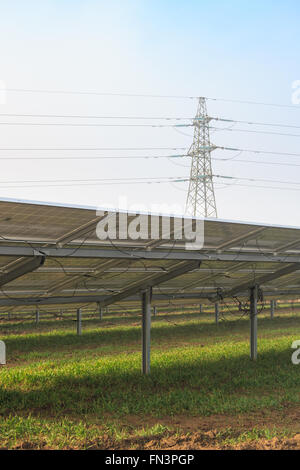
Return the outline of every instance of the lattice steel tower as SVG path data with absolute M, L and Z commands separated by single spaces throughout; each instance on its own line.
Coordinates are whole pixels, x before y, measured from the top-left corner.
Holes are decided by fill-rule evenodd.
M 186 213 L 193 216 L 216 218 L 217 214 L 211 163 L 211 151 L 215 148 L 210 144 L 209 127 L 210 118 L 207 114 L 206 99 L 200 96 L 196 116 L 194 122 L 194 131 L 193 142 L 187 154 L 192 157 L 189 185 L 186 204 Z

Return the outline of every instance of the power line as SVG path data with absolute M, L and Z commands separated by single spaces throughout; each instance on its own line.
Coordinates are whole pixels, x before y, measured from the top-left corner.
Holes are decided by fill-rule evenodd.
M 113 160 L 120 160 L 135 159 L 139 160 L 150 159 L 161 159 L 163 158 L 172 159 L 191 158 L 191 155 L 187 154 L 180 154 L 176 155 L 144 155 L 134 156 L 130 155 L 120 156 L 78 156 L 50 156 L 43 157 L 25 156 L 6 156 L 4 157 L 0 156 L 0 160 L 24 161 L 31 160 L 35 161 L 54 160 L 100 160 L 104 159 Z M 275 162 L 270 162 L 258 160 L 252 160 L 236 159 L 235 157 L 225 158 L 217 158 L 215 157 L 211 159 L 215 161 L 225 162 L 229 162 L 248 163 L 270 165 L 282 166 L 299 167 L 300 164 L 285 163 Z
M 241 132 L 292 137 L 300 137 L 300 134 L 286 133 L 249 129 L 229 128 L 223 129 L 211 126 L 207 123 L 213 120 L 223 122 L 260 126 L 264 126 L 300 129 L 300 126 L 294 125 L 237 120 L 206 116 L 205 120 L 201 117 L 191 118 L 179 117 L 121 116 L 110 116 L 67 114 L 26 114 L 0 113 L 0 117 L 46 118 L 75 119 L 105 119 L 144 120 L 193 121 L 189 123 L 169 124 L 147 123 L 140 124 L 136 123 L 107 123 L 95 122 L 91 123 L 55 122 L 0 122 L 0 125 L 15 126 L 59 126 L 82 127 L 134 127 L 139 128 L 146 127 L 167 128 L 196 127 L 203 126 L 208 130 Z M 31 186 L 20 186 L 24 188 L 39 184 L 43 185 L 35 187 L 58 186 L 66 186 L 128 184 L 151 184 L 184 182 L 188 181 L 192 184 L 198 184 L 200 179 L 204 186 L 208 178 L 205 173 L 200 172 L 196 178 L 192 176 L 188 177 L 130 178 L 111 178 L 79 180 L 45 180 L 23 181 L 9 181 L 0 183 L 9 188 L 8 184 L 31 184 Z M 175 155 L 139 155 L 109 156 L 105 155 L 73 156 L 47 156 L 43 157 L 37 156 L 6 156 L 0 157 L 1 160 L 57 160 L 106 159 L 139 159 L 178 158 L 195 157 L 190 153 Z M 183 98 L 194 99 L 199 97 L 185 96 L 128 94 L 120 93 L 83 92 L 67 91 L 20 89 L 8 89 L 8 91 L 36 93 L 82 94 L 108 96 L 132 96 L 152 98 Z M 221 179 L 237 181 L 247 181 L 252 183 L 261 182 L 266 183 L 270 186 L 262 186 L 235 184 L 237 186 L 258 187 L 273 189 L 295 190 L 295 188 L 272 187 L 271 184 L 279 184 L 295 186 L 300 184 L 296 182 L 258 178 L 248 178 L 210 174 L 211 179 Z M 67 151 L 132 150 L 150 150 L 151 148 L 107 148 L 90 148 L 86 149 L 74 148 L 56 148 L 48 149 L 28 148 L 26 149 L 0 149 L 2 151 Z M 300 154 L 256 150 L 236 149 L 225 147 L 212 146 L 200 147 L 200 151 L 209 152 L 216 149 L 263 154 L 268 154 L 286 156 L 300 156 Z M 280 107 L 299 108 L 295 106 L 283 105 L 250 101 L 208 98 L 212 100 Z M 272 165 L 300 166 L 291 164 L 245 160 L 238 160 L 234 159 L 213 159 L 221 161 L 233 161 L 243 163 L 256 163 Z M 165 147 L 164 150 L 179 150 L 179 148 Z M 152 148 L 152 150 L 162 150 L 162 148 Z M 230 184 L 224 182 L 225 187 Z M 180 149 L 186 152 L 185 147 Z M 205 101 L 204 97 L 199 99 Z
M 181 154 L 179 155 L 158 155 L 156 156 L 152 155 L 144 156 L 146 155 L 132 156 L 90 156 L 90 155 L 82 157 L 83 156 L 57 156 L 53 157 L 53 156 L 49 157 L 49 156 L 44 157 L 22 156 L 6 156 L 4 157 L 0 156 L 0 160 L 18 160 L 22 161 L 31 160 L 36 160 L 40 161 L 49 160 L 96 160 L 107 159 L 112 160 L 117 159 L 121 160 L 132 159 L 157 159 L 168 158 L 166 159 L 173 158 L 191 158 L 191 156 L 186 154 Z
M 76 115 L 68 114 L 38 114 L 16 113 L 0 113 L 0 116 L 7 117 L 26 117 L 49 118 L 63 118 L 86 119 L 113 119 L 136 120 L 194 120 L 194 117 L 178 117 L 158 116 L 154 117 L 148 116 L 118 116 L 86 115 L 82 115 L 74 114 Z
M 214 148 L 222 150 L 231 151 L 246 152 L 260 154 L 266 154 L 282 156 L 287 156 L 300 157 L 300 154 L 296 153 L 283 152 L 271 151 L 260 150 L 250 149 L 244 149 L 225 147 L 221 147 L 217 146 Z
M 35 147 L 35 148 L 31 147 L 21 148 L 5 148 L 1 147 L 0 151 L 133 151 L 138 150 L 136 151 L 143 150 L 147 151 L 150 150 L 186 150 L 186 147 L 61 147 L 39 148 Z
M 235 186 L 242 187 L 255 188 L 262 189 L 266 189 L 266 186 L 262 185 L 250 185 L 237 183 L 235 184 L 226 183 L 222 183 L 223 185 L 233 187 L 237 187 Z M 267 189 L 270 190 L 274 190 L 293 191 L 300 191 L 300 188 L 293 188 L 287 187 L 287 188 L 272 186 L 268 186 Z
M 239 180 L 247 181 L 252 182 L 259 182 L 274 183 L 283 184 L 300 185 L 300 182 L 286 181 L 278 180 L 274 180 L 258 178 L 237 177 L 232 176 L 216 175 L 212 175 L 216 178 L 228 179 Z
M 210 119 L 217 121 L 225 122 L 238 123 L 246 124 L 251 125 L 268 126 L 272 127 L 276 127 L 293 128 L 300 129 L 300 126 L 294 125 L 290 125 L 284 124 L 260 122 L 240 120 L 236 120 L 223 118 L 211 117 Z
M 57 118 L 86 119 L 106 119 L 135 120 L 155 120 L 178 121 L 198 121 L 203 118 L 197 117 L 185 117 L 151 116 L 113 116 L 93 115 L 51 114 L 39 114 L 17 113 L 0 113 L 0 117 L 9 117 L 52 118 Z M 277 123 L 256 122 L 243 120 L 236 120 L 232 119 L 209 116 L 208 119 L 216 121 L 232 123 L 241 123 L 251 125 L 255 125 L 275 127 L 292 128 L 300 129 L 300 126 Z M 24 124 L 33 125 L 37 125 L 40 123 L 28 123 L 8 123 L 11 124 L 20 125 Z M 48 123 L 44 123 L 44 125 L 48 125 Z M 113 124 L 118 126 L 121 124 Z M 146 125 L 151 127 L 152 125 Z M 5 122 L 4 124 L 9 124 Z M 64 123 L 61 124 L 68 125 Z
M 74 91 L 62 90 L 36 89 L 14 88 L 7 88 L 3 89 L 4 92 L 29 93 L 35 93 L 54 94 L 77 95 L 90 95 L 105 96 L 128 97 L 156 98 L 161 98 L 182 99 L 198 99 L 198 97 L 192 96 L 169 95 L 149 94 L 120 93 L 103 92 L 91 91 Z
M 56 151 L 80 151 L 84 152 L 88 151 L 141 151 L 164 150 L 186 150 L 188 147 L 80 147 L 52 147 L 47 148 L 29 147 L 18 148 L 14 147 L 0 147 L 0 152 L 21 151 L 21 152 L 32 151 L 44 152 L 49 151 L 49 152 Z M 300 153 L 281 152 L 275 151 L 271 151 L 256 149 L 243 149 L 230 147 L 212 146 L 212 150 L 216 149 L 228 151 L 246 152 L 260 154 L 267 154 L 272 155 L 285 156 L 300 157 Z M 189 156 L 187 153 L 183 156 Z M 90 158 L 88 157 L 79 157 L 82 158 Z M 171 157 L 168 154 L 167 158 Z M 153 156 L 154 159 L 157 156 Z M 25 158 L 31 158 L 30 156 Z
M 262 131 L 246 129 L 230 128 L 220 128 L 211 126 L 210 129 L 212 129 L 222 131 L 241 132 L 249 133 L 264 134 L 271 135 L 275 135 L 291 137 L 300 137 L 300 134 L 293 134 L 281 133 L 269 131 Z
M 268 165 L 274 165 L 296 167 L 300 167 L 300 164 L 285 163 L 275 162 L 271 162 L 252 160 L 246 160 L 238 159 L 232 158 L 234 159 L 218 158 L 212 158 L 212 160 L 224 162 L 229 162 L 236 163 L 234 162 L 243 163 L 250 163 Z
M 195 123 L 189 124 L 114 124 L 92 123 L 66 123 L 56 122 L 52 123 L 30 122 L 0 122 L 0 125 L 9 126 L 49 126 L 72 127 L 127 127 L 142 128 L 146 127 L 157 128 L 178 128 L 195 127 Z M 241 132 L 261 134 L 270 135 L 275 135 L 291 137 L 300 137 L 300 134 L 291 134 L 275 132 L 244 129 L 234 128 L 222 128 L 211 126 L 208 128 L 217 131 L 222 131 Z
M 300 110 L 300 107 L 296 105 L 290 105 L 275 103 L 246 100 L 241 100 L 222 98 L 218 98 L 206 97 L 207 100 L 216 101 L 229 102 L 242 104 L 257 105 L 267 106 L 285 108 L 296 109 Z
M 181 175 L 174 177 L 138 177 L 116 178 L 102 178 L 86 179 L 82 179 L 76 180 L 70 179 L 64 180 L 66 179 L 56 180 L 58 179 L 50 180 L 22 180 L 4 181 L 0 181 L 0 184 L 5 184 L 16 183 L 20 184 L 27 183 L 48 183 L 79 182 L 110 182 L 119 181 L 123 182 L 130 181 L 138 181 L 143 180 L 141 181 L 147 182 L 153 180 L 175 180 L 182 179 Z
M 110 185 L 108 186 L 127 184 L 125 185 L 147 184 L 147 185 L 156 184 L 172 183 L 181 182 L 186 182 L 190 180 L 188 178 L 184 179 L 180 178 L 182 179 L 176 180 L 177 179 L 171 180 L 164 180 L 142 181 L 118 181 L 102 182 L 100 181 L 96 182 L 80 183 L 65 183 L 59 184 L 61 183 L 55 183 L 51 184 L 45 183 L 38 185 L 33 186 L 32 185 L 11 185 L 3 186 L 2 190 L 3 189 L 21 189 L 25 188 L 33 189 L 37 188 L 56 187 L 61 187 L 68 188 L 66 187 L 89 186 L 99 186 Z
M 59 90 L 41 89 L 19 88 L 3 88 L 2 92 L 23 93 L 57 94 L 72 95 L 85 95 L 100 96 L 123 97 L 157 98 L 172 99 L 186 99 L 191 100 L 202 98 L 212 101 L 228 102 L 242 104 L 266 106 L 300 110 L 300 107 L 296 105 L 290 105 L 279 103 L 274 103 L 258 101 L 248 100 L 244 100 L 225 98 L 201 96 L 201 95 L 196 96 L 190 95 L 168 95 L 158 94 L 136 93 L 110 92 L 103 92 L 87 90 L 80 91 L 76 90 Z
M 189 178 L 182 179 L 176 180 L 162 181 L 158 180 L 149 182 L 142 181 L 120 182 L 85 183 L 55 184 L 45 184 L 38 186 L 33 187 L 32 185 L 16 186 L 5 186 L 5 188 L 10 189 L 29 189 L 51 187 L 64 187 L 91 186 L 97 186 L 101 183 L 101 186 L 106 185 L 133 184 L 156 184 L 175 183 L 188 182 Z M 277 190 L 290 191 L 300 191 L 300 188 L 281 187 L 275 186 L 255 185 L 250 185 L 238 183 L 227 183 L 223 182 L 221 186 L 236 187 L 244 187 L 253 188 Z
M 62 123 L 58 122 L 54 123 L 48 123 L 18 122 L 0 122 L 0 125 L 15 126 L 56 126 L 79 127 L 151 127 L 162 128 L 185 127 L 193 127 L 195 124 L 114 124 L 92 123 Z
M 28 183 L 32 184 L 57 183 L 97 183 L 106 183 L 131 182 L 135 182 L 140 181 L 146 183 L 153 181 L 166 181 L 179 182 L 190 181 L 190 178 L 187 176 L 176 176 L 172 177 L 139 177 L 117 178 L 105 178 L 83 179 L 76 180 L 70 179 L 65 180 L 63 179 L 59 180 L 55 179 L 51 180 L 22 180 L 4 181 L 0 181 L 0 184 L 24 184 Z M 193 177 L 193 180 L 199 179 L 201 180 L 210 179 L 211 177 L 221 179 L 255 182 L 275 183 L 279 184 L 283 184 L 300 185 L 300 182 L 278 180 L 258 178 L 237 177 L 226 175 L 213 174 L 211 175 L 197 175 L 197 177 Z

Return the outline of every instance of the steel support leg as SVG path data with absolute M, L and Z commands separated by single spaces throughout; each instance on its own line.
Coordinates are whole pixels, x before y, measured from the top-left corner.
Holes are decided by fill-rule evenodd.
M 199 313 L 202 314 L 203 312 L 202 304 L 200 304 L 199 309 Z
M 81 309 L 79 309 L 81 308 L 77 309 L 77 335 L 81 335 L 82 332 L 81 327 Z
M 219 304 L 217 303 L 215 303 L 215 322 L 218 326 L 219 320 Z
M 98 305 L 99 319 L 100 320 L 102 320 L 103 316 L 103 309 L 100 305 L 99 303 Z
M 258 290 L 258 286 L 256 286 L 250 289 L 250 356 L 251 360 L 256 360 L 257 358 L 257 306 Z
M 150 374 L 150 341 L 151 319 L 151 297 L 150 288 L 142 294 L 142 374 Z
M 6 346 L 4 342 L 2 341 L 0 341 L 0 363 L 1 365 L 5 365 L 6 363 Z
M 153 308 L 153 316 L 155 317 L 157 313 L 157 308 L 155 305 Z
M 272 300 L 270 302 L 270 314 L 272 320 L 274 318 L 275 306 L 275 302 L 276 301 Z
M 36 312 L 36 318 L 35 321 L 37 325 L 39 322 L 40 317 L 39 310 L 37 307 Z

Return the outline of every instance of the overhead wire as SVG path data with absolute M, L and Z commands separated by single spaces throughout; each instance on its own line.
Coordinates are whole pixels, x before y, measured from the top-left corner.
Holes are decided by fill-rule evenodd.
M 291 128 L 295 128 L 300 129 L 300 126 L 296 125 L 292 125 L 284 124 L 260 122 L 243 120 L 229 119 L 214 117 L 213 117 L 209 119 L 211 119 L 217 121 L 225 122 L 238 123 L 246 124 L 251 125 L 267 126 L 272 127 L 278 127 Z
M 74 179 L 59 180 L 55 179 L 51 180 L 22 180 L 4 181 L 0 181 L 0 184 L 24 184 L 31 183 L 29 184 L 68 183 L 102 183 L 117 184 L 125 182 L 131 183 L 144 182 L 142 183 L 161 182 L 185 182 L 190 180 L 190 176 L 159 177 L 138 177 L 116 178 L 102 178 L 86 179 L 72 180 Z M 241 181 L 273 183 L 281 184 L 300 185 L 300 182 L 287 180 L 278 180 L 254 177 L 251 178 L 247 177 L 238 177 L 227 175 L 213 174 L 208 176 L 200 175 L 196 178 L 191 179 L 205 179 L 211 177 L 221 179 Z
M 236 159 L 235 157 L 231 159 L 232 158 L 226 159 L 228 158 L 216 158 L 212 157 L 211 160 L 216 161 L 225 162 L 249 163 L 267 165 L 285 166 L 296 167 L 300 167 L 300 164 L 287 163 L 275 162 L 270 162 L 258 160 L 252 160 Z
M 140 127 L 163 128 L 194 127 L 194 124 L 114 124 L 92 123 L 65 123 L 55 122 L 51 123 L 47 122 L 48 123 L 34 122 L 0 122 L 0 125 L 11 126 L 55 126 L 78 127 Z
M 218 101 L 235 103 L 240 104 L 244 104 L 266 106 L 294 109 L 300 109 L 298 105 L 290 105 L 278 103 L 273 103 L 260 101 L 235 99 L 205 96 L 197 95 L 199 96 L 191 95 L 172 95 L 144 93 L 109 92 L 102 92 L 94 90 L 66 90 L 44 89 L 21 88 L 15 87 L 2 87 L 1 92 L 22 93 L 54 94 L 75 95 L 81 95 L 121 97 L 129 97 L 152 98 L 178 99 L 197 100 L 200 98 L 204 98 L 211 101 Z
M 24 93 L 32 93 L 53 94 L 76 95 L 83 95 L 121 97 L 130 97 L 153 98 L 160 98 L 183 99 L 198 99 L 199 97 L 195 96 L 173 95 L 150 94 L 134 93 L 103 92 L 88 90 L 79 91 L 73 90 L 61 90 L 41 89 L 19 88 L 5 88 L 3 87 L 1 91 L 7 92 Z
M 300 183 L 295 182 L 272 180 L 267 180 L 251 178 L 245 178 L 229 177 L 230 179 L 237 180 L 245 180 L 254 182 L 257 181 L 272 183 L 289 184 L 300 184 Z M 300 136 L 300 135 L 296 134 L 284 134 L 269 132 L 265 132 L 250 130 L 237 129 L 225 128 L 227 129 L 214 128 L 219 131 L 224 130 L 233 130 L 243 132 L 252 132 L 268 134 L 272 134 L 290 136 Z M 21 124 L 32 125 L 58 125 L 53 123 L 9 123 L 9 125 L 17 125 Z M 15 90 L 11 89 L 10 91 L 19 91 L 36 92 L 63 93 L 61 92 L 37 90 Z M 263 125 L 278 126 L 275 124 L 261 123 L 257 123 L 238 121 L 233 121 L 248 124 Z M 191 127 L 192 124 L 188 125 L 171 126 L 159 125 L 150 125 L 152 127 Z M 143 96 L 150 97 L 150 95 L 110 94 L 105 95 L 123 96 Z M 275 106 L 279 106 L 279 105 L 264 103 L 259 103 L 249 102 L 252 104 L 259 104 Z M 152 95 L 152 97 L 165 97 L 174 98 L 174 96 L 166 96 Z M 229 178 L 226 176 L 218 175 L 214 175 L 214 177 L 219 178 Z M 149 125 L 129 125 L 129 126 L 140 127 L 144 127 Z M 272 152 L 265 152 L 253 151 L 256 153 L 268 153 L 277 154 Z M 193 99 L 198 97 L 175 97 L 178 98 L 186 98 Z M 188 179 L 181 178 L 178 182 L 187 181 Z M 59 125 L 75 125 L 71 124 L 61 123 Z M 297 126 L 287 126 L 283 125 L 282 127 L 299 127 Z M 88 93 L 82 92 L 79 94 L 92 94 L 88 92 Z M 104 124 L 104 126 L 116 126 L 114 125 Z M 173 183 L 175 179 L 171 179 L 169 182 Z M 271 188 L 274 189 L 288 189 L 286 188 Z M 238 100 L 226 100 L 229 101 L 234 101 L 239 102 Z M 285 154 L 294 156 L 297 154 Z M 74 295 L 77 288 L 77 284 L 75 288 Z M 250 187 L 256 187 L 251 185 L 247 185 Z M 95 94 L 104 95 L 101 93 L 97 93 Z M 161 158 L 159 157 L 150 157 L 153 158 Z M 142 158 L 150 158 L 146 156 Z M 170 158 L 170 156 L 166 156 L 166 158 Z M 143 264 L 142 258 L 140 261 Z M 133 158 L 139 158 L 138 156 Z M 1 124 L 7 124 L 5 123 L 0 123 Z M 87 181 L 85 180 L 79 180 L 82 181 Z M 95 124 L 98 126 L 99 124 Z
M 92 155 L 84 156 L 54 156 L 56 157 L 50 156 L 43 157 L 25 156 L 6 156 L 4 157 L 0 156 L 0 160 L 41 160 L 39 161 L 48 160 L 96 160 L 107 159 L 111 160 L 116 159 L 122 160 L 123 159 L 162 159 L 160 158 L 175 159 L 187 157 L 192 157 L 187 154 L 179 154 L 177 155 L 141 155 L 135 156 L 131 155 L 119 156 L 90 156 Z
M 300 110 L 300 107 L 296 105 L 290 105 L 278 103 L 262 102 L 260 101 L 242 100 L 235 99 L 221 98 L 206 97 L 208 96 L 204 97 L 208 100 L 213 101 L 218 101 L 234 103 L 241 104 L 257 105 L 284 108 L 298 110 Z
M 238 132 L 253 133 L 257 134 L 274 135 L 290 137 L 300 137 L 300 134 L 291 134 L 283 133 L 268 131 L 263 131 L 247 129 L 231 128 L 223 128 L 221 129 L 217 127 L 211 126 L 208 128 L 212 129 L 225 131 L 234 132 Z

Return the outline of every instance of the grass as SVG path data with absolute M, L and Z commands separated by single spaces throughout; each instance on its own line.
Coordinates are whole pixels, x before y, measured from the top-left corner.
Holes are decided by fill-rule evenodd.
M 4 448 L 33 448 L 40 449 L 47 448 L 66 449 L 64 448 L 73 449 L 82 448 L 87 449 L 94 448 L 102 442 L 112 439 L 116 442 L 121 441 L 129 437 L 138 440 L 150 438 L 156 438 L 160 436 L 165 435 L 169 432 L 168 428 L 159 424 L 149 427 L 144 427 L 136 431 L 131 433 L 112 423 L 104 425 L 99 432 L 99 427 L 95 425 L 89 425 L 81 421 L 77 422 L 68 419 L 48 420 L 41 419 L 30 416 L 26 417 L 14 416 L 10 416 L 5 419 L 0 418 L 1 438 L 0 450 Z
M 11 448 L 26 446 L 46 448 L 86 448 L 107 445 L 109 441 L 144 440 L 153 436 L 160 438 L 175 430 L 161 422 L 164 417 L 188 416 L 203 418 L 217 415 L 234 416 L 285 410 L 300 403 L 300 380 L 299 369 L 291 363 L 291 342 L 300 338 L 299 314 L 295 311 L 278 314 L 272 321 L 267 313 L 259 317 L 258 361 L 254 363 L 249 360 L 249 325 L 246 319 L 223 321 L 216 327 L 211 314 L 200 315 L 191 311 L 159 314 L 152 322 L 151 376 L 143 377 L 140 371 L 140 317 L 135 314 L 126 317 L 109 315 L 102 322 L 89 318 L 83 324 L 83 334 L 78 338 L 73 320 L 43 320 L 37 325 L 27 319 L 23 324 L 15 320 L 0 322 L 0 338 L 6 342 L 8 364 L 0 369 L 0 447 Z M 254 427 L 237 435 L 220 434 L 218 439 L 228 442 L 266 438 L 288 432 L 269 428 L 258 429 Z M 150 425 L 140 424 L 150 419 L 154 422 Z M 129 420 L 136 416 L 136 422 L 131 426 Z

